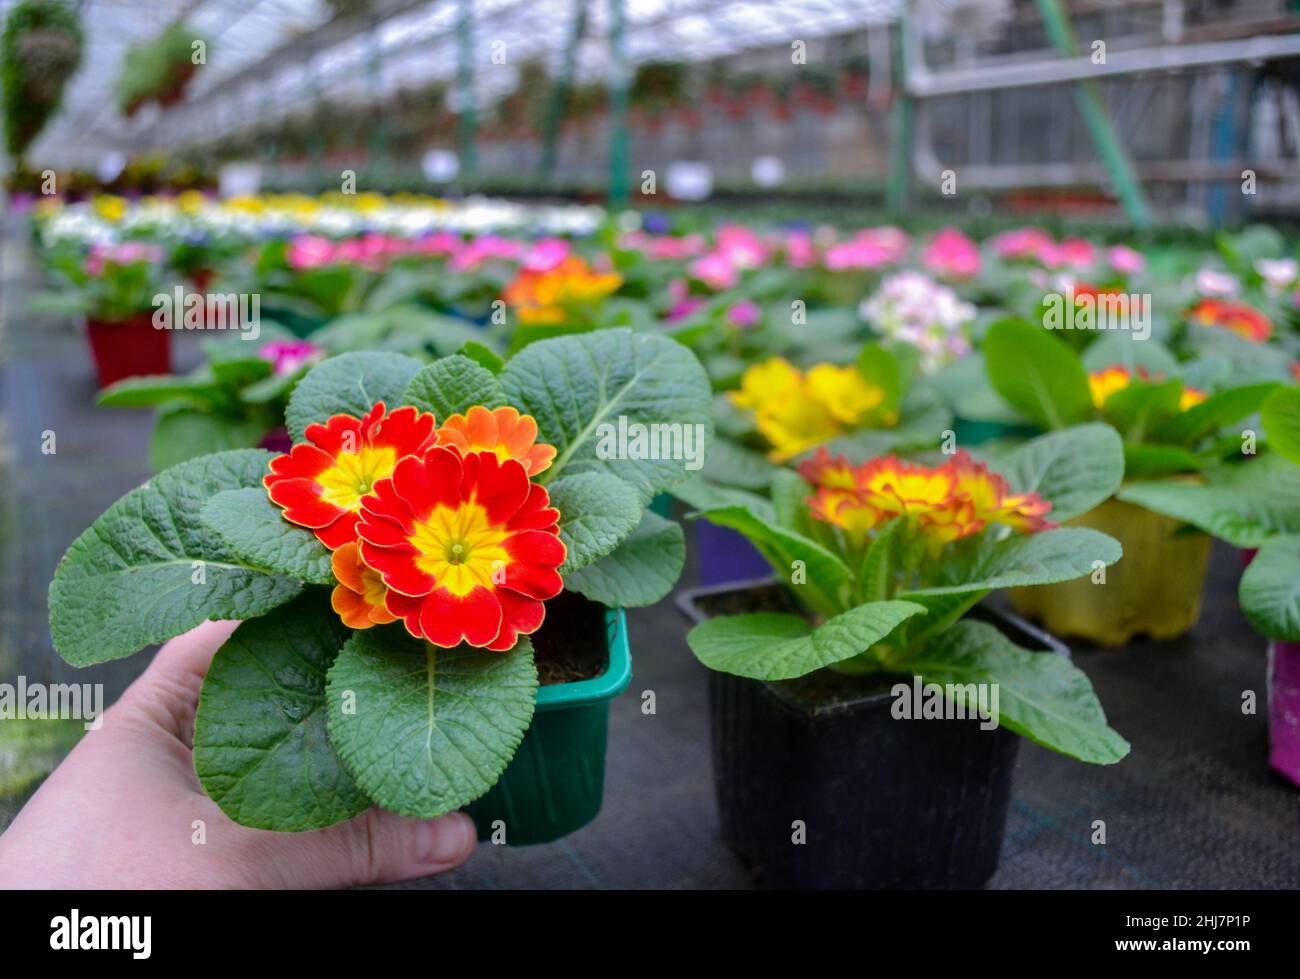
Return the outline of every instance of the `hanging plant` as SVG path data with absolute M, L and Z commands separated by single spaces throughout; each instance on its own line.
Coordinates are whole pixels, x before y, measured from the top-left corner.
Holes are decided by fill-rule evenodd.
M 206 63 L 207 41 L 196 31 L 178 22 L 171 25 L 153 40 L 133 46 L 126 52 L 122 70 L 117 82 L 118 101 L 121 111 L 129 118 L 151 100 L 163 107 L 174 105 L 183 98 L 185 90 L 200 64 Z M 203 58 L 196 58 L 196 50 L 203 53 Z
M 77 14 L 69 7 L 57 2 L 38 3 L 29 0 L 13 8 L 6 19 L 0 43 L 0 91 L 3 95 L 5 144 L 8 153 L 17 161 L 39 134 L 59 106 L 65 84 L 80 64 L 83 38 Z

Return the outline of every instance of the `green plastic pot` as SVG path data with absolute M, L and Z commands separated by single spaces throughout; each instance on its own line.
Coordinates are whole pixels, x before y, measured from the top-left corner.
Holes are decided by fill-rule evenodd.
M 1024 425 L 992 420 L 967 419 L 959 416 L 954 418 L 953 429 L 957 445 L 961 447 L 974 447 L 998 440 L 1016 438 L 1028 438 L 1039 434 L 1039 430 Z
M 672 498 L 669 494 L 664 493 L 660 493 L 653 498 L 649 505 L 649 509 L 656 514 L 664 518 L 671 518 Z
M 493 839 L 496 831 L 503 830 L 508 845 L 531 845 L 554 841 L 588 824 L 598 813 L 602 804 L 609 702 L 627 687 L 631 678 L 631 662 L 625 612 L 621 609 L 606 611 L 608 662 L 604 673 L 586 680 L 538 687 L 534 719 L 506 770 L 492 789 L 465 809 L 475 822 L 481 842 Z

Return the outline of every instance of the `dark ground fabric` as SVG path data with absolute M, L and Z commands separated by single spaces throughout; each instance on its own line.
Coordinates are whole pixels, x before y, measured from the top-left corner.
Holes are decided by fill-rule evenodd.
M 1127 760 L 1106 768 L 1084 765 L 1026 743 L 1020 753 L 1002 862 L 990 888 L 1300 888 L 1300 793 L 1268 771 L 1265 714 L 1242 715 L 1243 690 L 1264 698 L 1264 642 L 1250 631 L 1236 606 L 1235 589 L 1241 566 L 1237 551 L 1216 546 L 1202 620 L 1185 639 L 1161 644 L 1136 643 L 1120 650 L 1075 649 L 1075 662 L 1090 675 L 1111 722 L 1134 746 Z M 94 408 L 91 370 L 83 339 L 68 326 L 25 316 L 20 308 L 31 281 L 27 253 L 10 238 L 4 245 L 0 393 L 5 429 L 0 597 L 0 680 L 104 682 L 109 702 L 145 667 L 149 653 L 82 671 L 66 666 L 52 651 L 46 619 L 45 591 L 57 560 L 72 539 L 117 497 L 146 478 L 149 413 Z M 710 771 L 705 671 L 687 651 L 681 617 L 670 600 L 629 616 L 635 672 L 630 690 L 612 704 L 604 808 L 595 822 L 560 842 L 514 849 L 483 844 L 469 864 L 450 875 L 402 886 L 425 888 L 729 888 L 753 886 L 749 875 L 720 842 Z M 193 338 L 180 337 L 177 366 L 193 365 L 198 355 Z M 42 432 L 56 432 L 57 454 L 41 455 Z M 654 690 L 658 712 L 642 714 L 640 693 Z M 1106 822 L 1106 845 L 1091 843 L 1094 819 Z

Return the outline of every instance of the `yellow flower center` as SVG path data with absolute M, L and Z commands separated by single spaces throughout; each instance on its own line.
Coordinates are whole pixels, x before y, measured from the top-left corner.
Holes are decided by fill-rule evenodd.
M 508 536 L 502 526 L 490 523 L 484 508 L 476 503 L 466 503 L 457 508 L 437 506 L 425 522 L 417 524 L 410 540 L 417 552 L 416 565 L 455 596 L 462 597 L 479 586 L 491 589 L 500 581 L 493 579 L 511 560 L 503 545 Z
M 370 492 L 375 482 L 391 475 L 397 460 L 394 448 L 364 445 L 358 453 L 342 453 L 337 456 L 334 465 L 316 477 L 316 481 L 322 488 L 321 500 L 351 512 L 359 509 L 361 498 Z

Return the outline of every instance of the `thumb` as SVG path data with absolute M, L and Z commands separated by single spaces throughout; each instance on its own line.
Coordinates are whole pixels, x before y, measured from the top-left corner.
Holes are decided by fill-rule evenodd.
M 463 812 L 454 812 L 434 820 L 413 819 L 373 807 L 356 818 L 316 832 L 275 837 L 284 846 L 256 855 L 263 862 L 260 872 L 270 871 L 277 879 L 277 885 L 306 888 L 331 888 L 400 882 L 440 874 L 461 865 L 474 853 L 477 832 L 471 819 Z

